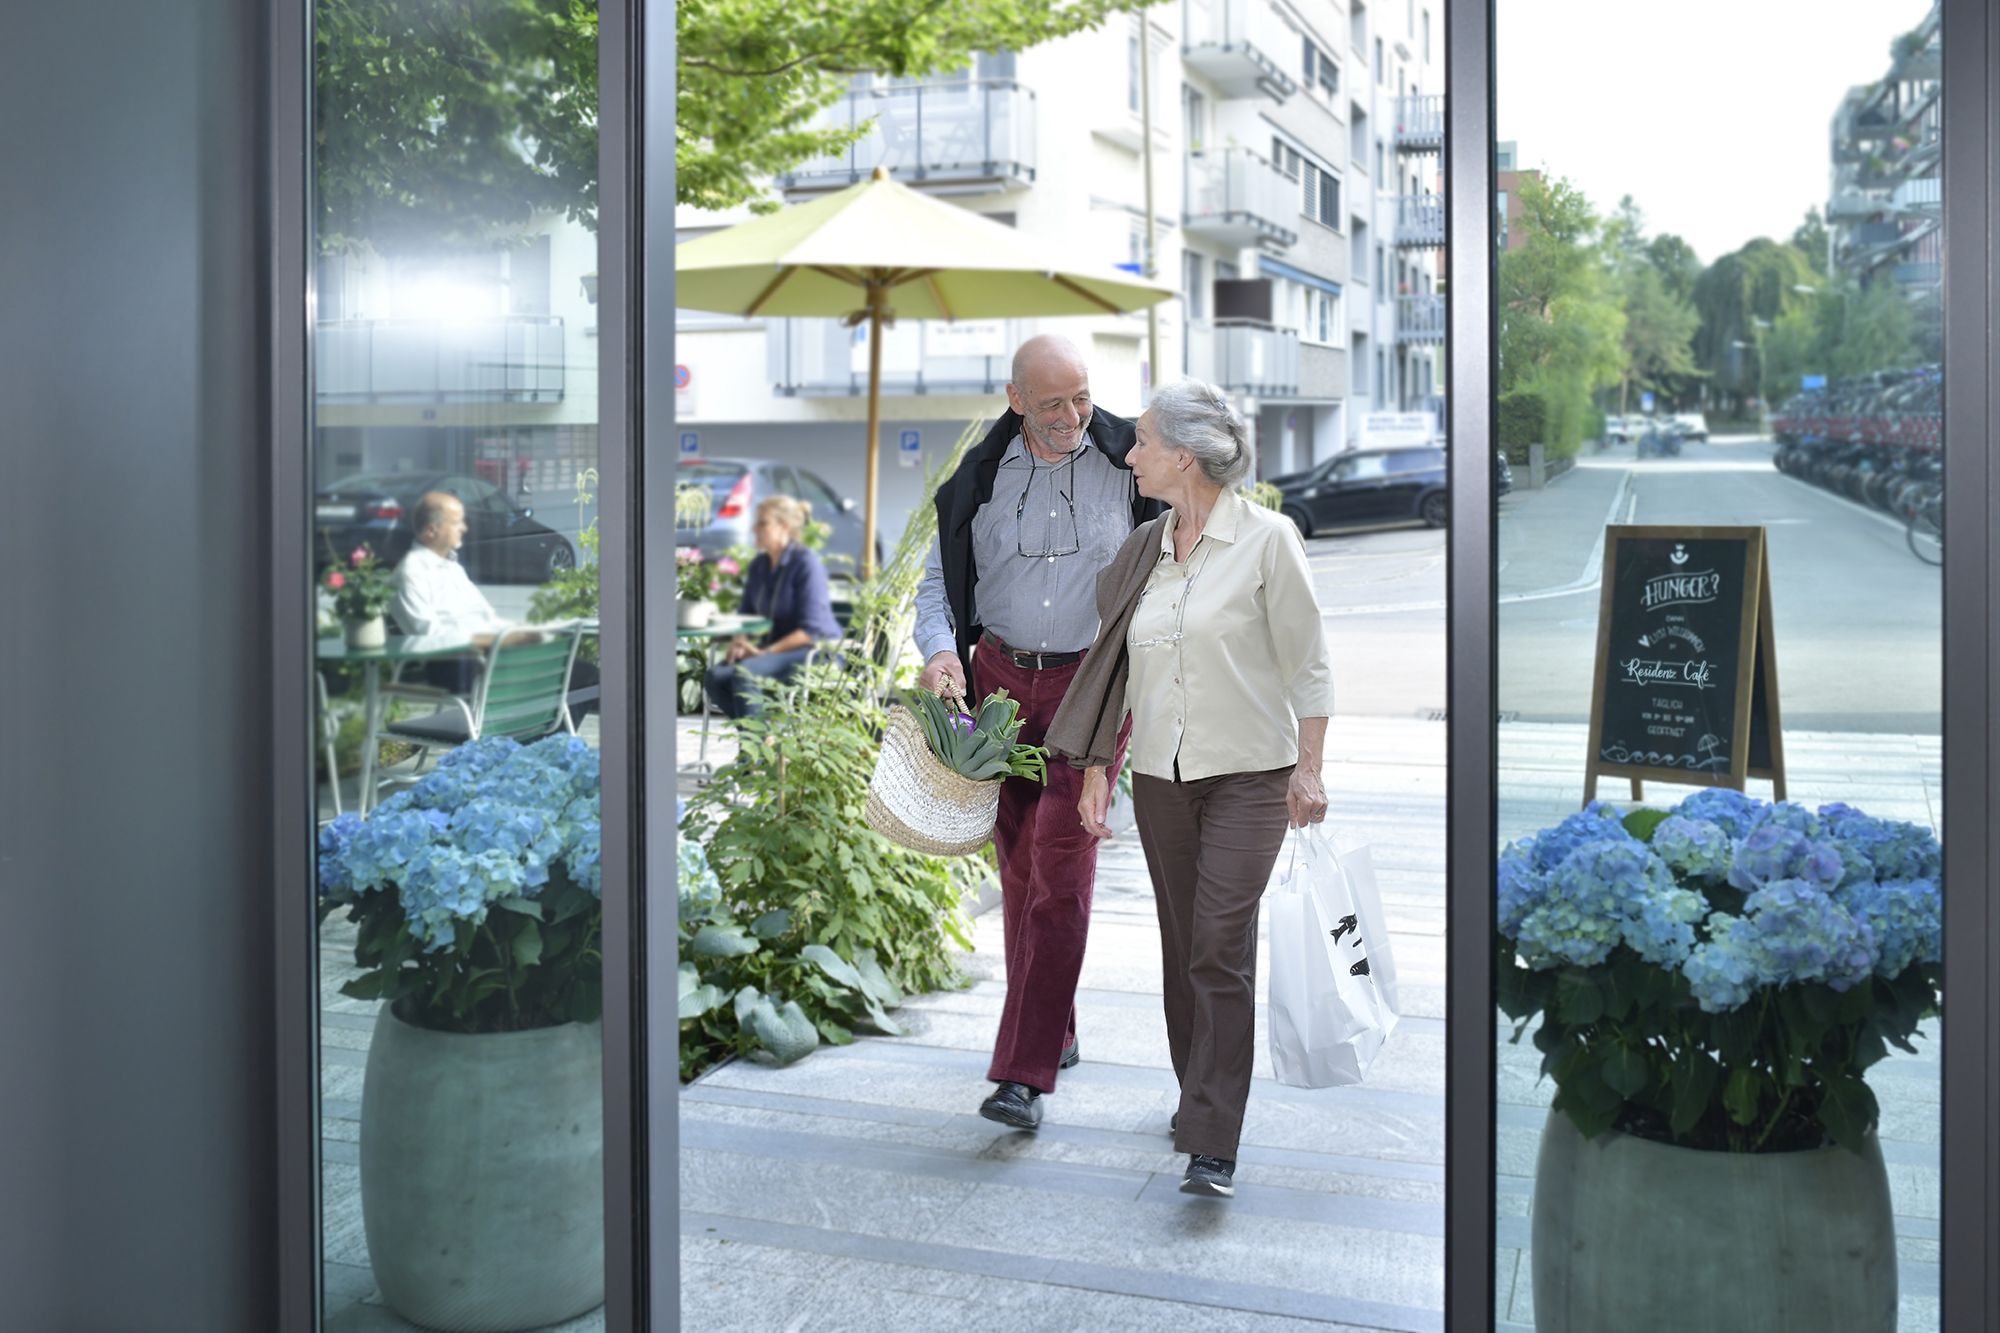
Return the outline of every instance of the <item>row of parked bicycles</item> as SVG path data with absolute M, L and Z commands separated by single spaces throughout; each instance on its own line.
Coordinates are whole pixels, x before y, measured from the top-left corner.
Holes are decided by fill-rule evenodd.
M 1911 551 L 1926 564 L 1941 565 L 1943 538 L 1942 380 L 1936 365 L 1900 371 L 1886 371 L 1803 392 L 1785 403 L 1771 418 L 1778 449 L 1773 461 L 1782 472 L 1902 518 Z

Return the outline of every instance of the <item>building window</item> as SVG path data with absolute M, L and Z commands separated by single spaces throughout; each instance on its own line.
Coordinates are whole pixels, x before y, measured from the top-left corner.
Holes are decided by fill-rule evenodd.
M 1135 29 L 1128 38 L 1128 109 L 1135 113 L 1140 111 L 1141 40 L 1139 32 Z
M 1367 168 L 1367 155 L 1370 138 L 1367 112 L 1358 104 L 1350 103 L 1350 157 L 1365 172 Z
M 1367 223 L 1357 215 L 1350 217 L 1350 271 L 1355 281 L 1365 284 L 1367 280 L 1367 268 L 1369 248 Z
M 1377 180 L 1386 180 L 1385 163 L 1385 149 L 1383 139 L 1377 138 L 1374 145 L 1375 155 L 1375 164 L 1374 174 Z
M 1379 291 L 1386 288 L 1386 249 L 1379 241 L 1374 248 L 1375 266 L 1375 284 Z
M 1385 86 L 1385 70 L 1384 47 L 1382 39 L 1378 37 L 1374 42 L 1374 55 L 1375 81 L 1378 86 Z
M 1207 117 L 1206 98 L 1201 92 L 1191 86 L 1183 84 L 1184 133 L 1189 152 L 1201 152 L 1205 144 Z
M 1341 206 L 1339 177 L 1329 172 L 1321 171 L 1319 177 L 1320 210 L 1317 218 L 1326 225 L 1337 229 Z
M 1303 158 L 1301 154 L 1280 139 L 1274 136 L 1272 159 L 1273 163 L 1285 176 L 1294 181 L 1300 180 L 1302 172 Z
M 1366 395 L 1369 391 L 1369 369 L 1368 340 L 1365 334 L 1356 331 L 1351 339 L 1352 353 L 1350 359 L 1351 372 L 1354 382 L 1351 388 L 1356 395 Z
M 1422 15 L 1422 56 L 1426 64 L 1431 63 L 1431 13 L 1427 8 Z
M 1360 0 L 1354 0 L 1351 6 L 1350 17 L 1350 39 L 1353 49 L 1359 53 L 1365 53 L 1367 28 L 1367 5 Z
M 1193 251 L 1183 251 L 1183 292 L 1188 318 L 1198 320 L 1206 318 L 1207 305 L 1203 269 L 1202 255 Z
M 1318 47 L 1312 37 L 1302 35 L 1302 49 L 1303 89 L 1325 104 L 1339 92 L 1339 67 L 1332 57 Z

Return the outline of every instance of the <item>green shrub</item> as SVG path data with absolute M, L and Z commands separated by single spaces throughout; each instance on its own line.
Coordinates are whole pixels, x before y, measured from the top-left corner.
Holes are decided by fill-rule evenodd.
M 687 1078 L 727 1054 L 759 1052 L 782 1063 L 808 1052 L 795 1048 L 808 1029 L 831 1041 L 845 1041 L 859 1020 L 895 1035 L 884 995 L 958 988 L 965 980 L 954 954 L 972 947 L 962 904 L 965 889 L 986 874 L 979 857 L 943 859 L 905 851 L 868 830 L 863 811 L 886 717 L 864 673 L 841 665 L 814 664 L 772 699 L 761 716 L 734 723 L 744 754 L 692 800 L 681 836 L 703 842 L 722 895 L 684 942 L 700 1013 L 683 1024 L 682 1074 Z M 723 995 L 739 997 L 735 1012 L 720 1009 Z M 845 974 L 848 967 L 870 984 L 860 985 Z
M 1523 390 L 1501 395 L 1498 400 L 1496 424 L 1499 443 L 1507 451 L 1510 462 L 1526 463 L 1528 445 L 1547 442 L 1548 428 L 1548 407 L 1544 398 L 1536 392 Z

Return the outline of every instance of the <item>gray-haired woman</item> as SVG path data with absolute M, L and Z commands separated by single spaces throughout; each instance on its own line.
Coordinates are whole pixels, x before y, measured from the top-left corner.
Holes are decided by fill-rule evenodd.
M 1257 909 L 1288 827 L 1323 820 L 1328 806 L 1319 771 L 1332 698 L 1331 666 L 1303 545 L 1293 524 L 1236 494 L 1255 462 L 1244 424 L 1216 387 L 1186 381 L 1162 388 L 1137 423 L 1137 444 L 1128 457 L 1140 494 L 1169 503 L 1170 512 L 1137 530 L 1098 579 L 1100 632 L 1048 733 L 1048 744 L 1086 770 L 1078 814 L 1091 833 L 1108 839 L 1109 766 L 1120 721 L 1130 711 L 1134 809 L 1156 897 L 1163 953 L 1163 995 L 1170 1050 L 1182 1096 L 1172 1122 L 1177 1150 L 1190 1154 L 1183 1192 L 1233 1195 L 1233 1175 L 1253 1063 Z

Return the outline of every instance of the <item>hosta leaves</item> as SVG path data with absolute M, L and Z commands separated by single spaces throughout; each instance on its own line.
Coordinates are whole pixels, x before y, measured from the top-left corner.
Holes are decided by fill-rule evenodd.
M 757 940 L 748 936 L 740 925 L 715 923 L 703 926 L 693 936 L 690 947 L 695 956 L 715 958 L 734 957 L 755 953 L 760 947 Z
M 684 960 L 678 967 L 678 1017 L 683 1020 L 698 1017 L 719 1007 L 726 999 L 726 994 L 720 987 L 702 981 L 695 965 Z

